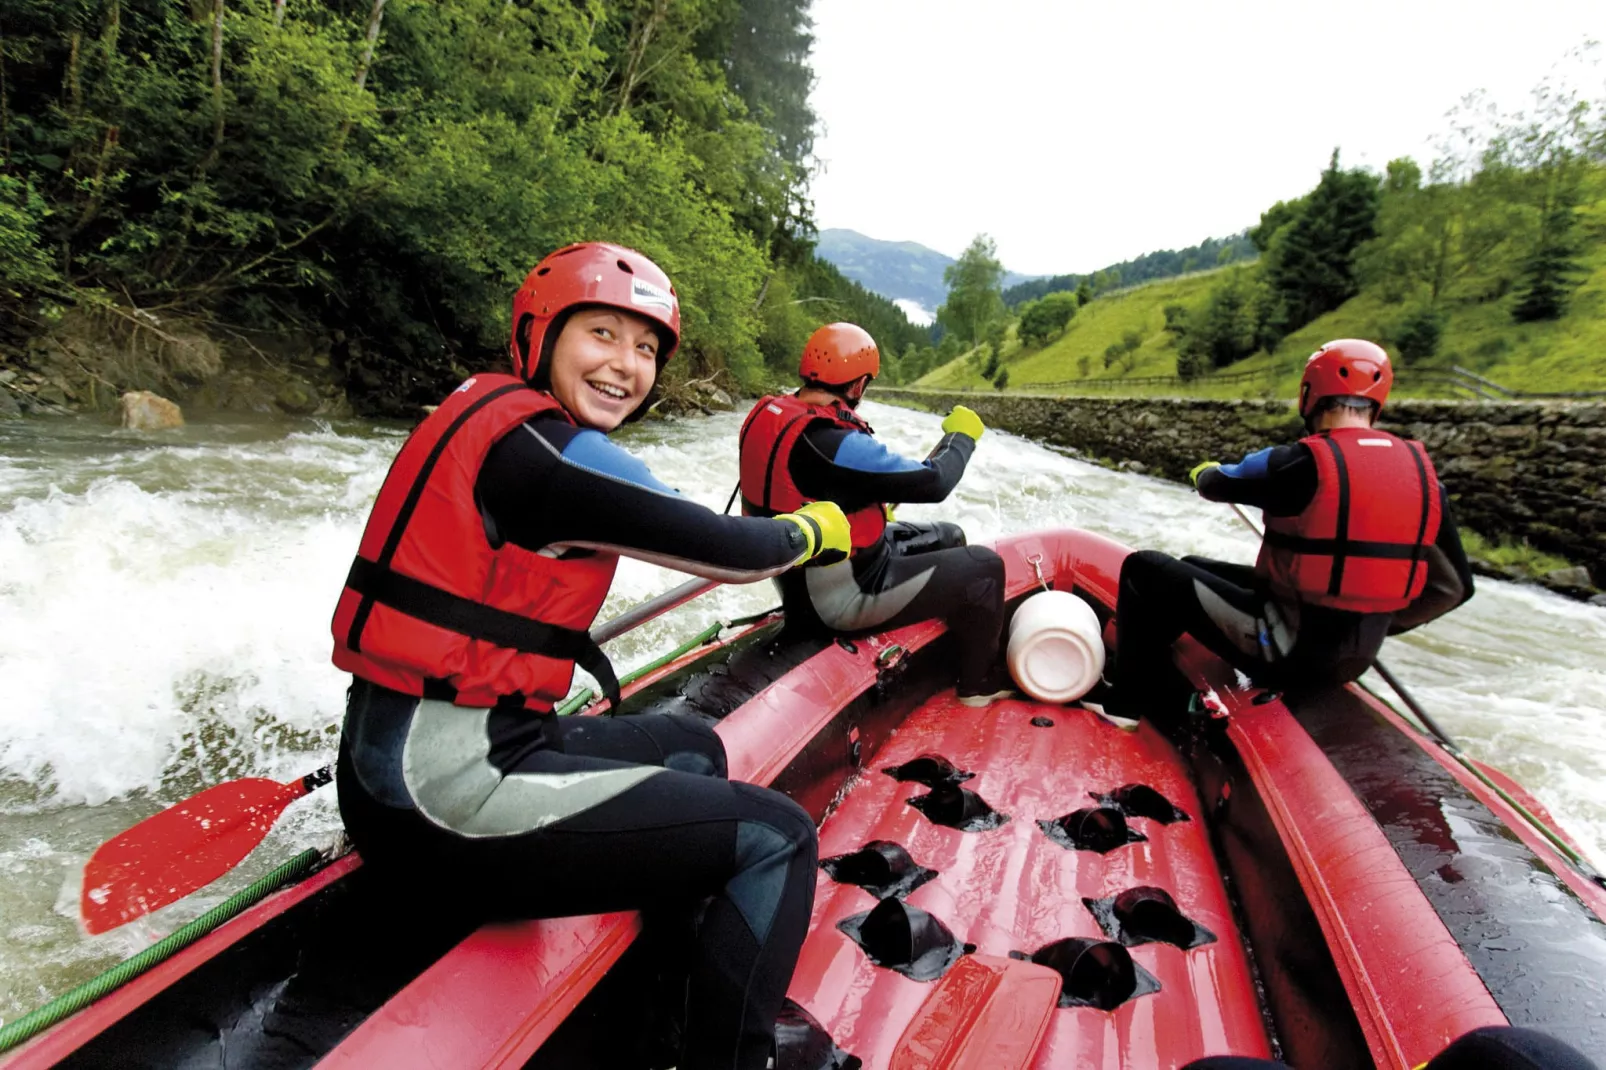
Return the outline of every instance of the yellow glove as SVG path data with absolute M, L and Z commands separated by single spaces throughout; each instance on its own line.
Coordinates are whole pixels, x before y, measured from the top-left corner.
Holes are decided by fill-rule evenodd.
M 1200 463 L 1190 470 L 1189 477 L 1191 483 L 1196 487 L 1201 474 L 1208 469 L 1221 467 L 1220 462 L 1212 460 L 1208 460 Z
M 820 563 L 831 563 L 845 559 L 851 550 L 850 524 L 839 506 L 828 501 L 806 503 L 794 513 L 781 514 L 775 518 L 796 524 L 807 540 L 807 555 L 804 560 Z
M 962 433 L 978 441 L 984 431 L 984 425 L 979 416 L 972 410 L 962 405 L 956 405 L 940 426 L 945 433 Z
M 895 505 L 888 503 L 883 503 L 881 507 L 884 515 L 884 519 L 889 523 L 893 523 L 896 519 L 895 514 Z

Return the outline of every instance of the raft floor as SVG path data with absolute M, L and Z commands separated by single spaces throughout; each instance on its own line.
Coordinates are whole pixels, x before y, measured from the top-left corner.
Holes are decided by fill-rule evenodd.
M 1054 1007 L 1037 1051 L 976 1066 L 1087 1067 L 1174 1067 L 1208 1054 L 1270 1055 L 1250 970 L 1192 782 L 1174 748 L 1145 722 L 1137 732 L 1124 731 L 1077 706 L 1051 706 L 1014 698 L 980 710 L 963 706 L 945 689 L 913 713 L 869 761 L 820 829 L 820 858 L 850 854 L 874 840 L 893 841 L 938 875 L 904 897 L 907 904 L 928 911 L 987 962 L 1069 937 L 1108 938 L 1083 900 L 1108 898 L 1135 886 L 1158 886 L 1171 894 L 1180 912 L 1218 937 L 1190 950 L 1159 942 L 1130 947 L 1133 961 L 1160 982 L 1159 991 L 1133 997 L 1109 1012 L 1091 1006 Z M 937 994 L 945 980 L 917 981 L 874 963 L 837 923 L 875 907 L 877 898 L 858 886 L 838 883 L 821 870 L 810 930 L 789 995 L 818 1019 L 840 1048 L 862 1059 L 865 1067 L 911 1067 L 965 1064 L 963 1037 L 948 1036 L 946 1057 L 934 1050 L 931 1035 L 967 1029 L 938 1022 L 957 993 Z M 1142 817 L 1129 818 L 1130 827 L 1148 838 L 1104 853 L 1066 848 L 1050 838 L 1037 823 L 1097 804 L 1092 797 L 1131 784 L 1147 784 L 1190 816 L 1168 824 Z M 975 775 L 961 784 L 1009 818 L 997 828 L 968 832 L 938 824 L 906 801 L 928 791 L 922 784 L 899 781 L 882 770 L 932 753 Z M 904 1034 L 909 1023 L 923 1017 L 925 1024 Z

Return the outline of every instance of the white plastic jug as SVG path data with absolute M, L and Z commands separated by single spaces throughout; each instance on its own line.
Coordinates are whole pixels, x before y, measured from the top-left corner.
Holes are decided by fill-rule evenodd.
M 1008 632 L 1007 661 L 1012 677 L 1021 690 L 1039 701 L 1060 703 L 1072 701 L 1087 693 L 1099 680 L 1106 660 L 1099 620 L 1090 605 L 1077 595 L 1061 591 L 1044 591 L 1025 600 L 1015 613 Z

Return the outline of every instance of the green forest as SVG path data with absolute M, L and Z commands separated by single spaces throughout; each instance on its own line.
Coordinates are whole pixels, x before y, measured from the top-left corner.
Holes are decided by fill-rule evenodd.
M 833 318 L 860 321 L 893 350 L 928 341 L 929 333 L 813 255 L 814 227 L 807 189 L 816 119 L 809 108 L 811 29 L 805 0 L 2 0 L 0 19 L 0 363 L 25 364 L 40 342 L 75 321 L 102 324 L 108 345 L 130 348 L 196 328 L 244 347 L 290 331 L 321 338 L 360 411 L 402 413 L 436 400 L 461 376 L 504 360 L 510 294 L 541 254 L 574 240 L 607 239 L 640 248 L 671 273 L 683 298 L 686 355 L 666 372 L 672 386 L 695 377 L 755 391 L 794 361 L 810 329 Z M 184 369 L 119 367 L 135 386 Z
M 1246 235 L 1253 257 L 1226 247 L 1223 269 L 1120 291 L 1099 291 L 1091 279 L 1010 306 L 1007 293 L 962 295 L 961 306 L 987 304 L 995 321 L 965 334 L 964 357 L 920 368 L 920 386 L 1073 389 L 1084 380 L 1089 388 L 1155 392 L 1194 391 L 1221 396 L 1291 393 L 1306 356 L 1326 338 L 1356 336 L 1381 340 L 1398 360 L 1402 391 L 1443 394 L 1455 368 L 1472 371 L 1516 390 L 1560 393 L 1606 389 L 1606 107 L 1550 85 L 1540 85 L 1524 113 L 1457 115 L 1427 168 L 1410 158 L 1393 159 L 1381 173 L 1345 166 L 1336 149 L 1310 192 L 1267 208 Z M 963 257 L 985 265 L 992 248 L 980 238 Z
M 1226 264 L 1254 259 L 1259 253 L 1246 232 L 1226 238 L 1209 238 L 1194 246 L 1179 250 L 1160 250 L 1112 265 L 1088 275 L 1067 274 L 1027 281 L 1004 289 L 1002 296 L 1007 307 L 1014 308 L 1052 293 L 1077 291 L 1085 278 L 1094 295 L 1151 281 L 1211 269 Z

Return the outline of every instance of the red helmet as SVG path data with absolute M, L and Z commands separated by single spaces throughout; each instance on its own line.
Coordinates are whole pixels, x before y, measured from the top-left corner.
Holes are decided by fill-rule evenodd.
M 677 348 L 680 334 L 679 298 L 667 275 L 647 257 L 631 249 L 605 242 L 571 244 L 546 256 L 528 276 L 513 298 L 510 350 L 514 373 L 527 381 L 535 380 L 546 347 L 548 328 L 566 312 L 580 305 L 607 305 L 638 315 L 657 323 L 664 335 L 657 357 L 660 369 Z
M 879 352 L 875 342 L 865 330 L 854 324 L 839 322 L 825 325 L 817 329 L 807 341 L 800 361 L 799 374 L 804 381 L 830 386 L 845 385 L 867 374 L 873 379 L 878 375 L 880 363 Z
M 1380 411 L 1386 400 L 1393 381 L 1392 367 L 1387 353 L 1374 342 L 1355 339 L 1341 339 L 1326 343 L 1308 359 L 1302 378 L 1298 406 L 1300 415 L 1308 421 L 1323 398 L 1339 396 L 1359 397 L 1372 401 Z

